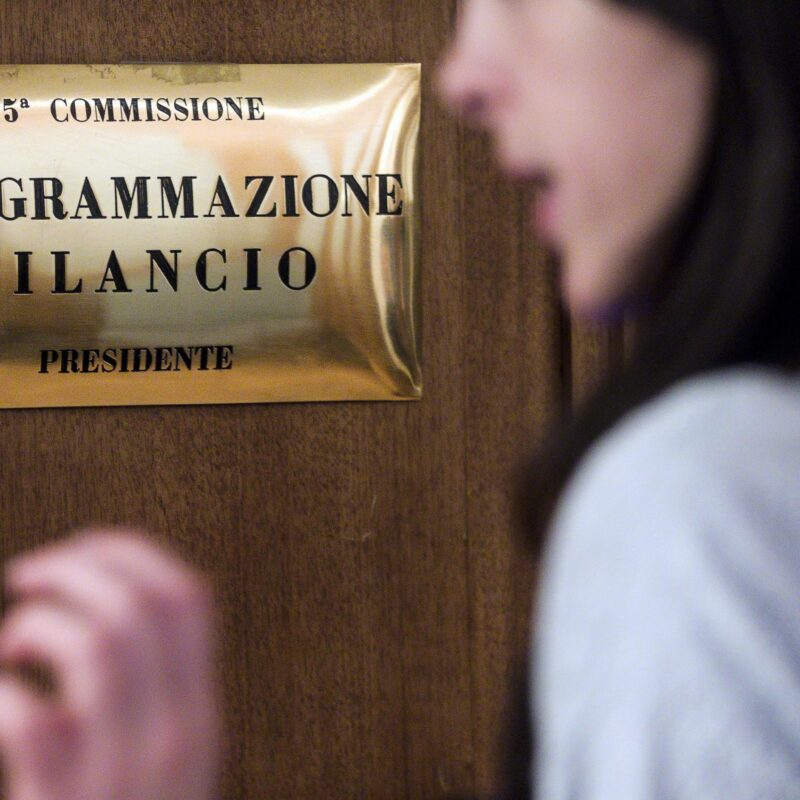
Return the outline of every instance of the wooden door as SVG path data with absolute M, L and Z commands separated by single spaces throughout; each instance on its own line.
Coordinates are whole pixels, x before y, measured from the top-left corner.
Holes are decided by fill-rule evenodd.
M 620 334 L 572 327 L 560 312 L 552 270 L 527 234 L 527 200 L 496 177 L 486 141 L 453 121 L 437 106 L 431 81 L 455 11 L 455 0 L 3 0 L 0 4 L 0 61 L 7 63 L 65 63 L 138 61 L 265 62 L 420 61 L 425 77 L 422 136 L 424 399 L 413 403 L 21 411 L 0 413 L 0 495 L 2 556 L 38 544 L 90 522 L 142 525 L 214 575 L 220 601 L 220 655 L 229 733 L 222 797 L 237 798 L 436 798 L 450 791 L 486 793 L 492 784 L 497 729 L 512 657 L 525 645 L 532 572 L 512 538 L 509 475 L 573 393 L 580 393 L 621 349 Z

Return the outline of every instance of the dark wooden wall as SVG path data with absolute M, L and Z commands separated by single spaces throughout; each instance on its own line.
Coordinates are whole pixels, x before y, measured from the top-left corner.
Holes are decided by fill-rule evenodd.
M 509 475 L 565 403 L 582 394 L 623 348 L 619 333 L 578 328 L 562 318 L 553 273 L 527 232 L 527 200 L 496 176 L 486 141 L 449 118 L 436 104 L 430 81 L 454 16 L 454 0 L 1 0 L 0 5 L 0 61 L 8 63 L 158 61 L 258 62 L 421 61 L 426 80 L 422 131 L 424 398 L 419 404 L 356 404 L 0 412 L 0 545 L 4 556 L 90 522 L 123 522 L 145 526 L 215 575 L 220 603 L 221 668 L 224 680 L 230 741 L 224 776 L 224 798 L 436 798 L 449 791 L 486 793 L 492 784 L 496 735 L 512 656 L 524 646 L 533 572 L 512 540 Z

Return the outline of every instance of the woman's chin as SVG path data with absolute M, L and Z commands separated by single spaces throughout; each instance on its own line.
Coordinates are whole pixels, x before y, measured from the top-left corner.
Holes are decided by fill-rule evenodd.
M 591 284 L 586 285 L 576 281 L 570 281 L 567 272 L 562 272 L 561 296 L 564 306 L 573 318 L 579 321 L 596 325 L 609 325 L 622 322 L 628 314 L 635 303 L 629 296 L 609 291 L 608 289 Z

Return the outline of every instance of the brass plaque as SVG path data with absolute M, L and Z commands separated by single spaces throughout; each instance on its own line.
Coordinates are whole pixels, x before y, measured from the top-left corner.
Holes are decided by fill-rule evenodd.
M 420 107 L 420 65 L 412 64 L 312 65 L 5 66 L 0 74 L 0 408 L 411 399 L 421 396 L 416 299 L 418 238 L 416 165 Z

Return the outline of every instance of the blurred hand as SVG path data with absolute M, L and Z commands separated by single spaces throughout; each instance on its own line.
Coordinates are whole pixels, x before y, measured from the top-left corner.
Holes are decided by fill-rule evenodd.
M 39 664 L 47 667 L 56 682 L 55 693 L 47 696 L 31 688 L 12 672 L 0 672 L 0 747 L 5 775 L 7 800 L 209 800 L 215 792 L 218 761 L 218 723 L 215 681 L 212 668 L 213 608 L 209 589 L 198 574 L 139 534 L 129 532 L 93 531 L 20 557 L 7 565 L 7 586 L 16 602 L 0 627 L 0 658 L 8 666 Z

